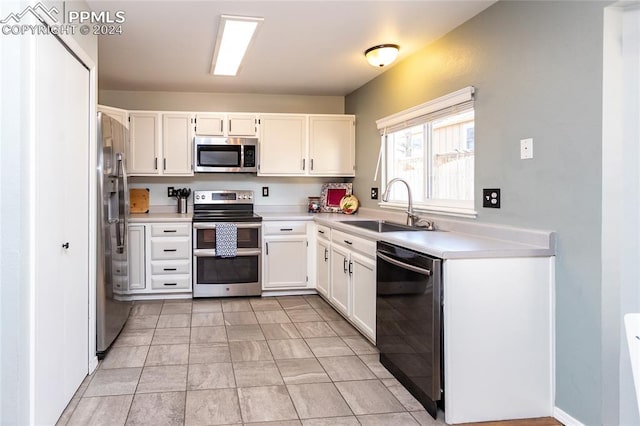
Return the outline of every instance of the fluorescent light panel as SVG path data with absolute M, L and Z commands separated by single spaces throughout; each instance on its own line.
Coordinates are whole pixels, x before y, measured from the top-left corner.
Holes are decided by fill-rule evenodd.
M 237 75 L 240 66 L 248 48 L 254 37 L 260 24 L 262 23 L 263 18 L 233 16 L 225 15 L 221 15 L 220 23 L 212 65 L 212 72 L 214 75 L 233 76 Z

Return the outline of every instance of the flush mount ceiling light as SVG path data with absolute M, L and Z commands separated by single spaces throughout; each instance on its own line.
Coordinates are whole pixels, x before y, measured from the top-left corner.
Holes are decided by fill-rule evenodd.
M 212 75 L 233 76 L 237 75 L 238 71 L 246 52 L 252 41 L 260 25 L 264 19 L 255 17 L 246 17 L 225 15 L 221 15 L 219 27 L 211 69 Z
M 399 53 L 399 45 L 393 44 L 383 44 L 374 46 L 365 50 L 364 54 L 367 60 L 372 66 L 379 67 L 383 67 L 388 65 L 392 63 L 397 57 Z

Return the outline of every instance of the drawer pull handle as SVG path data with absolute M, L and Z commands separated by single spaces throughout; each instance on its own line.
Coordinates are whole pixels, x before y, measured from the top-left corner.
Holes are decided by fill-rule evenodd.
M 280 228 L 280 231 L 293 231 L 293 228 Z
M 176 230 L 163 230 L 164 233 L 175 233 L 178 231 Z
M 162 251 L 167 252 L 175 252 L 178 250 L 176 249 L 165 249 Z
M 345 243 L 349 245 L 351 245 L 354 243 L 348 240 L 344 240 Z
M 317 231 L 321 234 L 322 234 L 326 233 L 322 230 L 319 230 Z
M 176 268 L 164 268 L 164 271 L 175 271 L 178 269 Z
M 163 283 L 163 285 L 168 286 L 177 286 L 177 283 Z

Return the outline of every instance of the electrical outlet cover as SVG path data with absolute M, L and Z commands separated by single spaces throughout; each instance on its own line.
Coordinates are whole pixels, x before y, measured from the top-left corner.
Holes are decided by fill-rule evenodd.
M 500 189 L 496 188 L 492 189 L 483 189 L 483 208 L 500 208 Z
M 262 196 L 264 197 L 268 197 L 269 195 L 269 187 L 265 187 L 267 186 L 263 187 L 262 188 Z
M 371 188 L 371 199 L 376 200 L 378 199 L 378 189 L 376 186 L 375 188 Z

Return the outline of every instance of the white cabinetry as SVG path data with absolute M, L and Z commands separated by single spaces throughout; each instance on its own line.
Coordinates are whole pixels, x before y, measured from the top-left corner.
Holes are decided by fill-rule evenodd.
M 158 175 L 189 176 L 193 175 L 192 166 L 192 153 L 193 117 L 191 113 L 165 113 L 136 111 L 129 114 L 130 137 L 128 162 L 130 175 L 135 176 Z
M 193 115 L 186 113 L 172 113 L 168 114 L 163 114 L 162 140 L 163 152 L 163 160 L 162 175 L 186 176 L 193 175 L 192 161 Z
M 328 301 L 367 337 L 375 343 L 376 301 L 376 266 L 375 257 L 376 243 L 350 234 L 331 229 L 330 270 L 329 292 Z M 322 268 L 320 262 L 317 267 Z M 318 263 L 321 259 L 318 255 Z
M 321 176 L 355 176 L 355 116 L 347 115 L 338 116 L 334 115 L 310 115 L 309 120 L 309 174 Z
M 120 292 L 130 290 L 142 290 L 146 288 L 145 277 L 145 225 L 130 225 L 128 229 L 129 245 L 128 250 L 129 284 L 127 289 L 119 289 Z
M 260 116 L 260 124 L 259 175 L 302 176 L 306 174 L 306 151 L 307 119 L 305 115 L 265 114 Z
M 242 136 L 255 137 L 257 134 L 257 118 L 256 114 L 231 113 L 197 113 L 196 120 L 195 134 L 201 136 Z
M 161 139 L 161 114 L 154 112 L 141 112 L 138 111 L 129 113 L 129 123 L 130 135 L 129 148 L 127 160 L 130 175 L 159 175 L 160 171 L 158 163 L 159 158 Z
M 316 290 L 325 297 L 329 297 L 330 267 L 330 229 L 321 225 L 317 225 L 316 244 Z
M 263 227 L 263 290 L 292 289 L 306 289 L 308 285 L 307 264 L 307 247 L 306 222 L 300 221 L 293 222 L 264 222 Z
M 150 298 L 170 294 L 173 298 L 179 293 L 190 294 L 192 278 L 192 255 L 191 232 L 192 228 L 189 223 L 173 222 L 164 223 L 137 223 L 129 225 L 129 290 L 118 294 L 121 299 L 139 299 Z
M 355 176 L 355 117 L 350 115 L 342 115 L 264 114 L 259 116 L 260 130 L 260 150 L 259 175 L 290 176 Z

